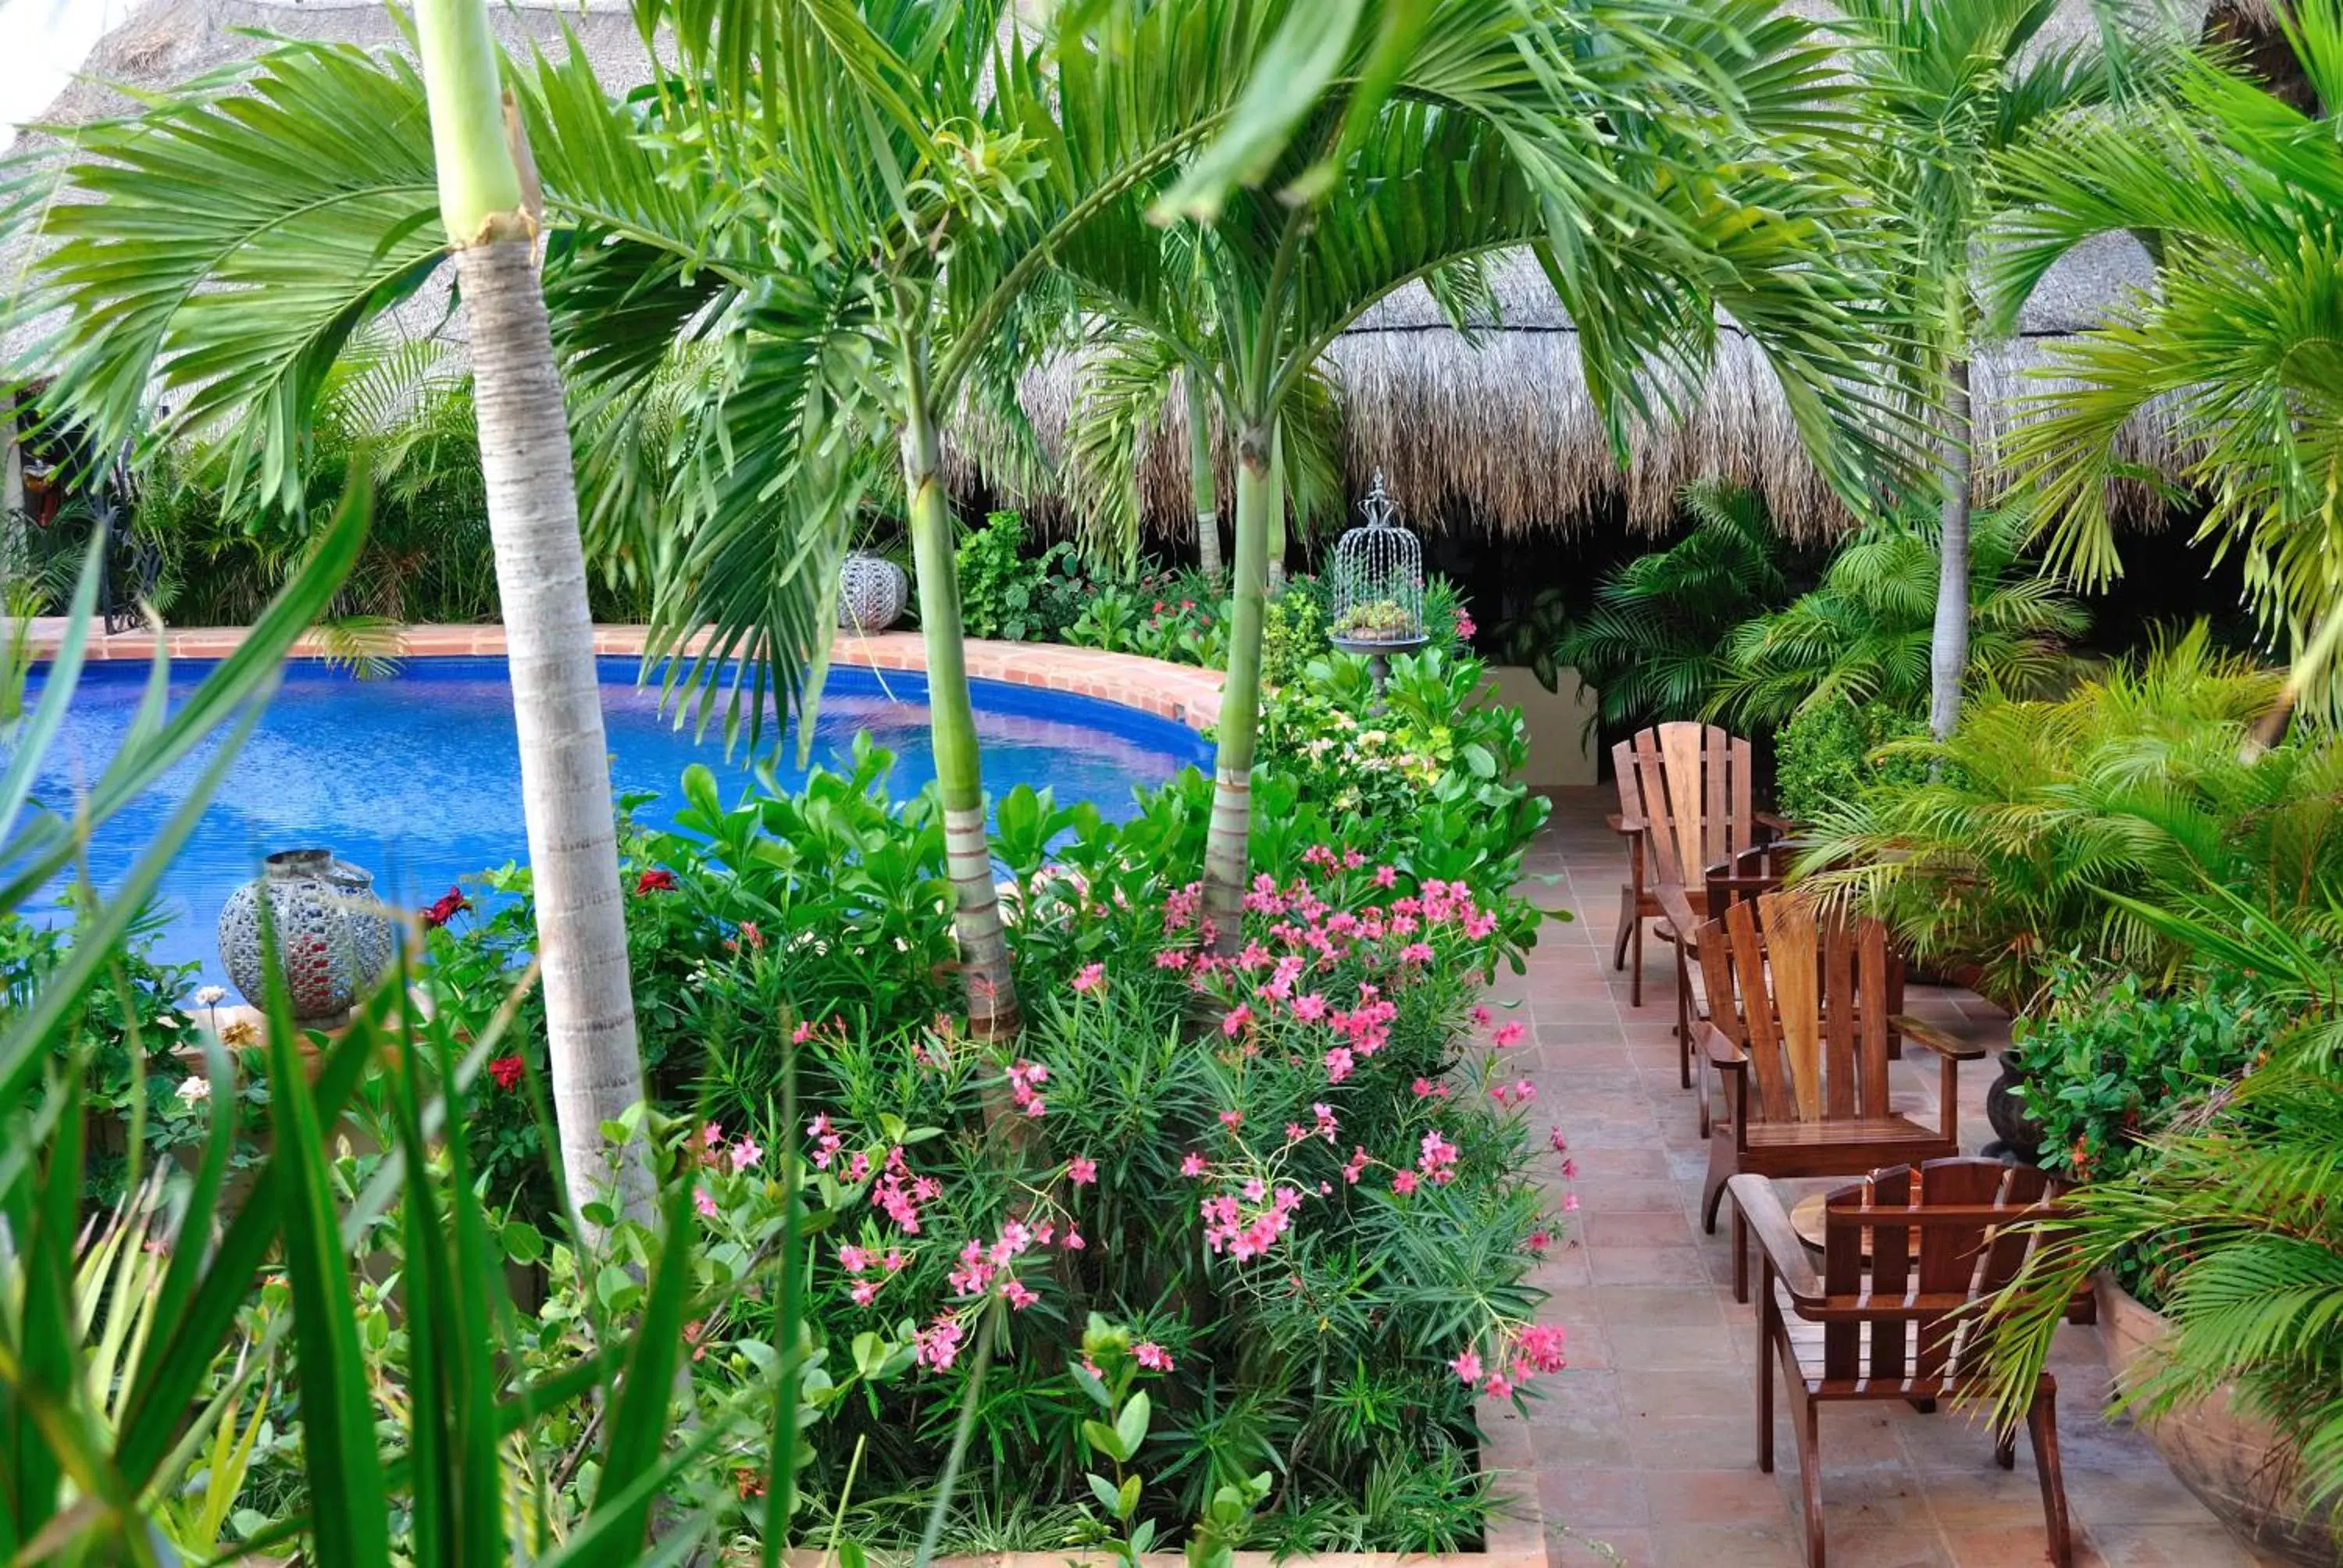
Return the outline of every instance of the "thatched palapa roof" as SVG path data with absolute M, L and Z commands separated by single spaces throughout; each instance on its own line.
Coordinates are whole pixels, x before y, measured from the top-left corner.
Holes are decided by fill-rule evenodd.
M 1342 336 L 1330 354 L 1344 411 L 1348 468 L 1358 489 L 1376 467 L 1410 518 L 1509 535 L 1575 528 L 1623 503 L 1631 526 L 1657 530 L 1669 521 L 1677 487 L 1714 473 L 1762 488 L 1779 521 L 1800 532 L 1835 528 L 1842 514 L 1803 450 L 1771 374 L 1744 335 L 1724 322 L 1716 367 L 1696 409 L 1678 427 L 1638 431 L 1628 467 L 1616 467 L 1578 367 L 1575 330 L 1534 263 L 1519 256 L 1493 266 L 1499 316 L 1471 341 L 1450 327 L 1420 285 L 1381 303 Z M 106 83 L 154 90 L 251 56 L 259 46 L 246 31 L 404 48 L 399 28 L 377 0 L 150 0 L 101 44 L 78 81 L 44 117 L 65 125 L 128 106 Z M 2126 290 L 2147 286 L 2152 269 L 2144 249 L 2126 236 L 2112 236 L 2077 252 L 2055 270 L 2026 310 L 2015 339 L 1982 352 L 1974 370 L 1981 477 L 1990 485 L 2016 397 L 2058 340 L 2097 324 Z M 565 22 L 611 85 L 640 78 L 644 54 L 623 0 L 502 0 L 491 9 L 507 45 L 555 46 Z M 1152 443 L 1142 470 L 1142 497 L 1151 524 L 1184 529 L 1190 512 L 1184 432 L 1174 427 Z M 1030 377 L 1023 398 L 1048 452 L 1061 451 L 1073 388 L 1071 367 Z M 2150 424 L 2129 432 L 2131 459 L 2168 471 L 2177 450 L 2167 433 Z M 957 445 L 949 470 L 963 493 L 983 485 L 980 440 Z M 2094 26 L 2089 0 L 2068 0 L 2053 29 L 2058 41 L 2083 35 Z M 1055 496 L 1018 497 L 1046 520 L 1063 514 Z M 1825 0 L 1789 0 L 1790 8 L 1811 16 L 1829 14 Z

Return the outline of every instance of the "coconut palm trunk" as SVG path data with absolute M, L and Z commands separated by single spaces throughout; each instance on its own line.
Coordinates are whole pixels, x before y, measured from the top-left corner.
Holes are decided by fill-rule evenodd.
M 1021 1018 L 987 834 L 979 747 L 965 662 L 964 636 L 950 510 L 941 483 L 940 434 L 926 396 L 928 372 L 924 348 L 914 340 L 901 348 L 906 411 L 900 446 L 926 660 L 934 763 L 943 812 L 947 868 L 955 900 L 954 922 L 971 1032 L 979 1039 L 1004 1039 L 1018 1032 Z
M 598 1199 L 647 1223 L 653 1216 L 652 1178 L 639 1145 L 613 1154 L 602 1128 L 643 1101 L 643 1081 L 631 994 L 606 740 L 572 468 L 570 436 L 534 252 L 538 216 L 508 122 L 483 0 L 422 0 L 416 10 L 443 215 L 451 241 L 468 330 L 488 514 L 508 650 L 556 1115 L 572 1203 L 579 1209 Z
M 1272 509 L 1278 503 L 1272 469 L 1270 432 L 1259 427 L 1246 429 L 1240 441 L 1236 516 L 1233 598 L 1228 658 L 1218 724 L 1215 779 L 1204 861 L 1204 909 L 1215 945 L 1232 950 L 1238 937 L 1248 865 L 1250 787 L 1260 720 L 1262 631 Z
M 1212 448 L 1209 403 L 1202 380 L 1192 370 L 1184 376 L 1199 568 L 1209 584 L 1218 590 L 1223 582 L 1224 571 L 1218 521 L 1217 478 Z
M 1949 737 L 1957 724 L 1969 648 L 1970 591 L 1969 548 L 1973 444 L 1969 363 L 1957 358 L 1949 365 L 1946 379 L 1946 425 L 1940 541 L 1940 568 L 1931 651 L 1930 729 L 1938 740 Z

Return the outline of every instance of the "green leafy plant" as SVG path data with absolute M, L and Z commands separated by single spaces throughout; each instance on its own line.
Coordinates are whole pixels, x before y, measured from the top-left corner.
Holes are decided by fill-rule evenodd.
M 1527 663 L 1549 690 L 1557 690 L 1561 668 L 1571 668 L 1599 695 L 1601 721 L 1616 729 L 1702 716 L 1724 677 L 1723 650 L 1735 627 L 1789 601 L 1791 555 L 1756 492 L 1711 479 L 1686 486 L 1678 499 L 1694 527 L 1681 541 L 1628 562 L 1609 574 L 1596 590 L 1594 608 L 1582 618 L 1567 617 L 1559 589 L 1534 603 L 1530 615 L 1497 633 L 1510 660 Z
M 2223 985 L 2193 974 L 2167 991 L 2153 990 L 2133 973 L 2063 963 L 2053 970 L 2039 1006 L 2012 1026 L 2013 1045 L 2024 1080 L 2019 1093 L 2042 1132 L 2045 1161 L 2049 1167 L 2088 1181 L 2118 1180 L 2137 1163 L 2147 1141 L 2172 1113 L 2242 1072 L 2268 1045 L 2278 1020 L 2253 986 L 2234 980 Z
M 1877 784 L 1905 786 L 1926 781 L 1926 763 L 1908 754 L 1882 751 L 1891 742 L 1926 735 L 1928 727 L 1917 714 L 1901 713 L 1883 704 L 1829 702 L 1803 706 L 1775 734 L 1775 799 L 1778 811 L 1794 822 L 1814 821 Z
M 2175 975 L 2178 950 L 2107 892 L 2150 898 L 2211 879 L 2276 912 L 2305 909 L 2343 859 L 2343 819 L 2337 815 L 2343 747 L 2316 732 L 2258 751 L 2253 731 L 2280 685 L 2276 673 L 2213 649 L 2202 626 L 2087 681 L 2058 701 L 1986 700 L 1974 705 L 1949 742 L 1891 741 L 1883 754 L 1916 763 L 1929 777 L 1880 787 L 1812 815 L 1803 862 L 1825 890 L 1855 899 L 1887 920 L 1916 955 L 1944 965 L 1980 964 L 1986 992 L 2022 1010 L 2059 957 L 2074 953 L 2163 982 Z
M 1131 651 L 1136 647 L 1140 611 L 1136 597 L 1122 588 L 1111 586 L 1100 588 L 1077 618 L 1066 629 L 1065 641 L 1077 646 L 1096 648 L 1113 652 Z
M 2319 907 L 2305 919 L 2274 918 L 2252 900 L 2206 884 L 2152 901 L 2121 899 L 2131 913 L 2207 967 L 2248 975 L 2259 999 L 2246 1033 L 2256 1055 L 2237 1075 L 2164 1108 L 2164 1128 L 2133 1146 L 2109 1172 L 2066 1194 L 2056 1224 L 1984 1320 L 1997 1416 L 2006 1422 L 2020 1413 L 2070 1299 L 2103 1269 L 2127 1275 L 2159 1307 L 2175 1331 L 2140 1381 L 2123 1393 L 2122 1407 L 2157 1413 L 2234 1392 L 2243 1409 L 2271 1421 L 2280 1437 L 2279 1476 L 2310 1509 L 2331 1511 L 2343 1497 L 2343 1372 L 2332 1326 L 2343 1313 L 2343 1240 L 2334 1151 L 2343 1134 L 2343 1091 L 2335 1047 L 2343 1016 L 2343 907 L 2328 879 Z M 2200 1046 L 2225 1047 L 2217 1021 L 2190 1029 Z
M 1724 640 L 1723 663 L 1705 711 L 1738 724 L 1779 724 L 1810 705 L 1852 702 L 1919 712 L 1927 705 L 1938 556 L 1935 517 L 1895 511 L 1866 524 L 1838 548 L 1816 587 L 1785 606 L 1745 621 Z M 1975 516 L 1969 542 L 1970 626 L 1966 668 L 1973 688 L 2015 697 L 2040 693 L 2068 668 L 2064 646 L 2086 628 L 2086 613 L 2052 581 L 2036 574 L 2019 551 L 2028 524 L 2023 516 L 2007 510 Z

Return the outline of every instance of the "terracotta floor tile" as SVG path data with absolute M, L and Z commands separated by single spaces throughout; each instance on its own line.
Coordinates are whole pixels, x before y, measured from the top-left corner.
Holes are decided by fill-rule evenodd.
M 1828 1561 L 1833 1568 L 1953 1568 L 1955 1562 L 1937 1533 L 1930 1529 L 1914 1530 L 1896 1526 L 1842 1528 L 1833 1520 L 1825 1520 L 1825 1543 Z
M 1576 1532 L 1554 1529 L 1549 1526 L 1548 1568 L 1662 1568 L 1649 1532 L 1639 1530 L 1590 1530 Z
M 1805 1560 L 1799 1533 L 1785 1515 L 1779 1526 L 1753 1523 L 1736 1523 L 1662 1524 L 1654 1530 L 1654 1546 L 1660 1562 L 1681 1568 L 1800 1568 Z
M 1541 1513 L 1548 1526 L 1577 1531 L 1648 1525 L 1652 1515 L 1644 1473 L 1630 1468 L 1567 1467 L 1544 1469 L 1538 1473 L 1536 1489 Z

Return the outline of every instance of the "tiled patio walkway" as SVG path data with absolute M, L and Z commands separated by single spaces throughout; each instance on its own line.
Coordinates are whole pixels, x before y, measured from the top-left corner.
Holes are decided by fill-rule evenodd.
M 1608 964 L 1624 855 L 1604 824 L 1609 791 L 1564 791 L 1531 864 L 1538 901 L 1579 918 L 1546 928 L 1526 977 L 1501 981 L 1498 997 L 1520 1000 L 1534 1029 L 1538 1107 L 1560 1124 L 1578 1164 L 1572 1246 L 1546 1266 L 1553 1320 L 1568 1325 L 1571 1363 L 1530 1415 L 1552 1564 L 1624 1563 L 1636 1568 L 1772 1568 L 1802 1564 L 1794 1446 L 1785 1417 L 1777 1432 L 1777 1474 L 1761 1474 L 1753 1453 L 1755 1309 L 1732 1301 L 1728 1223 L 1704 1236 L 1695 1213 L 1705 1159 L 1691 1093 L 1677 1086 L 1672 950 L 1646 942 L 1644 1006 L 1631 1009 L 1626 978 Z M 2048 1561 L 2031 1449 L 2021 1440 L 2016 1471 L 1997 1470 L 1986 1432 L 1956 1409 L 1926 1417 L 1898 1404 L 1825 1407 L 1820 1426 L 1831 1568 L 2004 1568 Z M 2056 1357 L 2062 1452 L 2079 1564 L 2236 1568 L 2254 1564 L 2130 1431 L 2097 1419 L 2107 1384 L 2096 1330 L 2068 1328 Z M 1990 1071 L 1964 1067 L 1963 1146 L 1973 1151 L 1991 1136 L 1981 1110 Z M 1912 1011 L 1942 1019 L 1991 1017 L 1966 993 L 1914 991 Z

